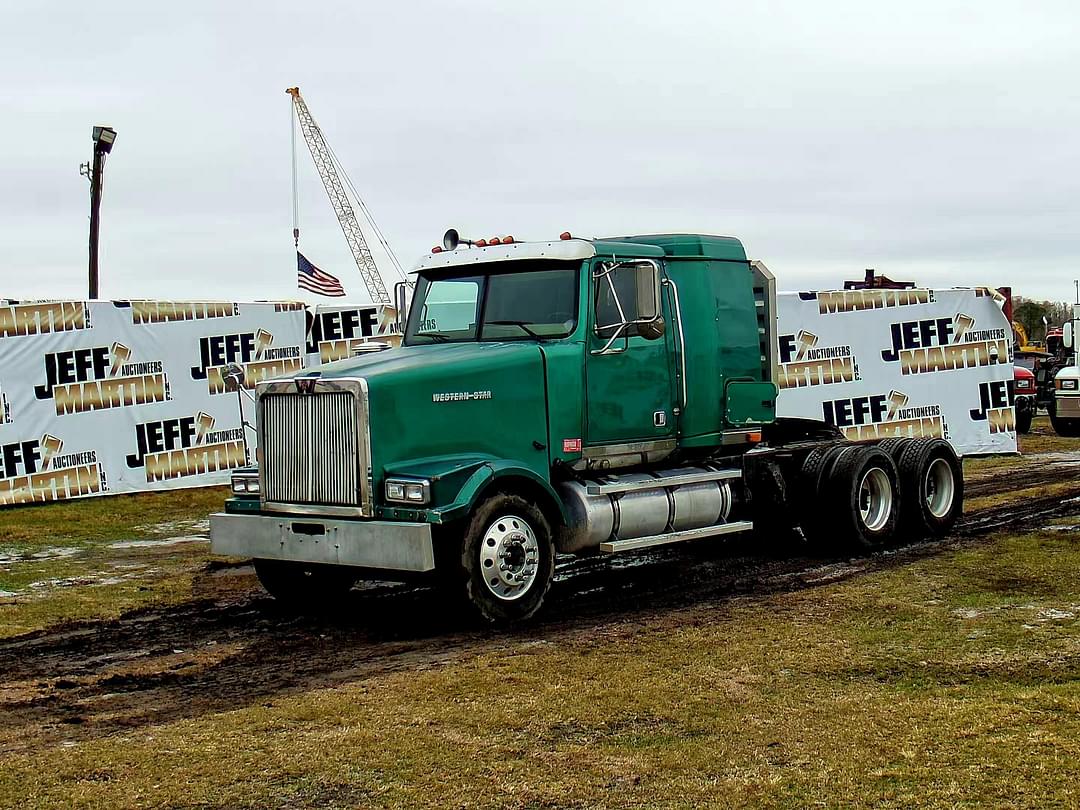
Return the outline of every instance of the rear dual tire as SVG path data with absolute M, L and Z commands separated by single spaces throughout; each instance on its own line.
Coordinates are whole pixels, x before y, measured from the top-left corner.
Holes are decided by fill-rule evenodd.
M 948 534 L 962 513 L 964 488 L 962 465 L 949 443 L 941 439 L 913 439 L 893 449 L 893 455 L 899 470 L 901 491 L 903 495 L 901 506 L 901 533 L 913 539 L 925 537 L 937 538 Z
M 846 448 L 837 455 L 822 494 L 834 517 L 833 528 L 836 543 L 843 548 L 861 551 L 871 551 L 887 546 L 894 538 L 898 526 L 900 502 L 897 468 L 889 454 L 874 446 L 855 446 Z
M 942 536 L 951 530 L 962 511 L 963 491 L 962 467 L 950 445 L 941 439 L 892 438 L 875 445 L 839 444 L 814 449 L 802 464 L 802 527 L 811 545 L 816 548 L 863 552 L 883 548 L 898 540 Z

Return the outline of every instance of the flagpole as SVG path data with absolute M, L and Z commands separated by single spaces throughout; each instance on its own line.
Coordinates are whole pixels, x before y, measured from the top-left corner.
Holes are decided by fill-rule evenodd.
M 293 104 L 290 100 L 289 108 L 291 141 L 291 169 L 293 225 L 294 246 L 298 249 L 299 231 L 298 177 L 296 141 L 296 121 L 293 112 Z

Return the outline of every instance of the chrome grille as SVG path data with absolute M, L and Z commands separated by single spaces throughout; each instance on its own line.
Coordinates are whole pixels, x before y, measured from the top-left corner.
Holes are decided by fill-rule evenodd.
M 349 391 L 329 391 L 312 394 L 284 393 L 264 393 L 260 398 L 259 426 L 264 499 L 268 502 L 288 504 L 313 504 L 343 506 L 361 506 L 359 442 L 356 397 Z

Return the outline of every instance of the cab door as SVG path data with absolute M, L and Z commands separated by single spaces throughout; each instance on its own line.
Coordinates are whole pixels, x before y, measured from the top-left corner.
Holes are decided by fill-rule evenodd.
M 656 260 L 595 260 L 590 264 L 590 316 L 586 360 L 586 445 L 590 448 L 606 447 L 609 452 L 619 451 L 617 445 L 674 439 L 676 423 L 673 335 L 661 292 L 662 265 Z M 638 452 L 639 448 L 626 448 L 626 452 Z

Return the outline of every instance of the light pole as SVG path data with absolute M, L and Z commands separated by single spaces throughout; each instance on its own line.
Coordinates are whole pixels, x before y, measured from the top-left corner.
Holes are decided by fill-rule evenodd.
M 89 248 L 89 300 L 98 298 L 99 282 L 98 264 L 99 246 L 100 209 L 102 189 L 103 171 L 106 155 L 110 153 L 116 137 L 116 131 L 109 126 L 94 126 L 92 132 L 92 138 L 94 145 L 92 166 L 82 166 L 88 176 L 91 184 L 91 202 Z

